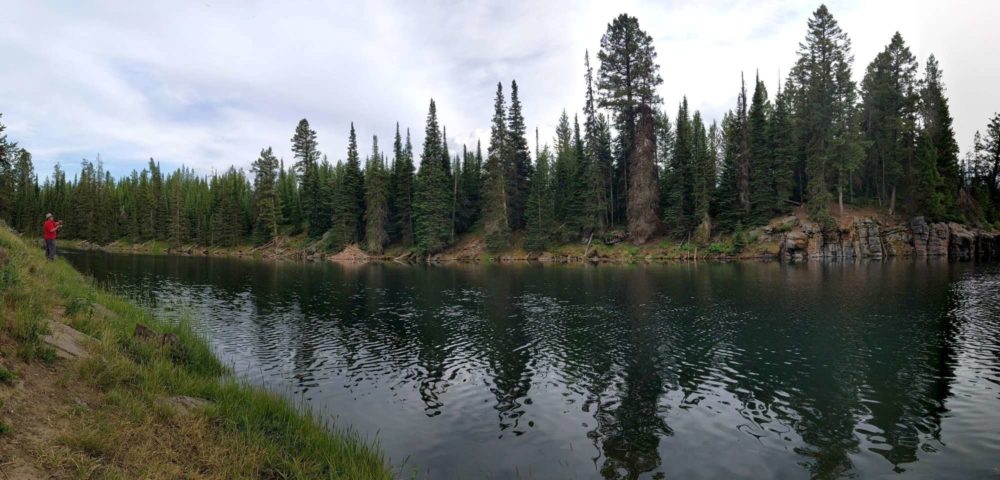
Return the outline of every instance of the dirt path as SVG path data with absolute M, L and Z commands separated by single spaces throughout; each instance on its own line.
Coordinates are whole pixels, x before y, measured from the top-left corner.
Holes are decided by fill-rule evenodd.
M 53 337 L 59 357 L 49 365 L 38 360 L 27 363 L 12 355 L 0 360 L 5 368 L 16 373 L 17 377 L 11 384 L 0 384 L 1 418 L 11 428 L 0 439 L 0 479 L 39 479 L 88 477 L 87 472 L 78 471 L 76 476 L 60 476 L 42 472 L 70 472 L 74 470 L 73 456 L 63 444 L 61 436 L 72 429 L 74 420 L 99 402 L 101 397 L 96 390 L 70 378 L 80 357 L 87 355 L 82 339 L 86 336 L 62 323 L 62 316 L 56 316 L 50 323 L 50 330 L 57 333 Z

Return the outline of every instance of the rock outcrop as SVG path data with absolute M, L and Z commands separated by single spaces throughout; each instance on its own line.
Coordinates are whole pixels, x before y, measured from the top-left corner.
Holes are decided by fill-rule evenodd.
M 786 219 L 760 229 L 760 238 L 769 241 L 780 235 L 780 257 L 787 261 L 801 261 L 809 258 L 870 259 L 882 259 L 890 257 L 926 257 L 945 256 L 961 259 L 983 258 L 988 259 L 1000 258 L 1000 232 L 976 229 L 957 223 L 928 223 L 924 217 L 915 217 L 906 222 L 892 221 L 872 216 L 861 216 L 849 223 L 836 226 L 826 226 L 804 219 L 793 221 Z

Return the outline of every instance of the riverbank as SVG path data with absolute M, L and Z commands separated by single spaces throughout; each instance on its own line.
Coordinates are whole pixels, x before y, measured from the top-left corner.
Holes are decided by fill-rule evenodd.
M 33 248 L 0 222 L 0 455 L 0 476 L 6 478 L 202 478 L 364 479 L 393 478 L 389 467 L 377 448 L 345 430 L 332 430 L 329 422 L 307 411 L 302 412 L 277 395 L 240 383 L 214 356 L 206 344 L 185 325 L 165 324 L 129 301 L 98 288 L 62 260 L 47 262 L 39 249 Z
M 624 232 L 613 232 L 589 238 L 587 242 L 554 245 L 542 253 L 523 250 L 519 234 L 514 236 L 511 248 L 491 253 L 481 233 L 473 232 L 460 236 L 453 245 L 442 252 L 425 257 L 404 246 L 392 245 L 383 254 L 371 254 L 353 244 L 337 252 L 324 251 L 320 246 L 322 241 L 311 242 L 303 236 L 283 237 L 265 246 L 247 245 L 225 248 L 188 245 L 170 248 L 164 242 L 129 243 L 121 241 L 102 246 L 80 241 L 62 241 L 61 245 L 69 248 L 126 253 L 200 255 L 314 261 L 328 261 L 354 263 L 379 261 L 445 263 L 531 262 L 546 263 L 650 263 L 680 261 L 737 261 L 741 260 L 802 262 L 817 259 L 881 259 L 893 257 L 950 257 L 958 259 L 984 258 L 991 259 L 1000 258 L 1000 231 L 994 228 L 979 228 L 952 222 L 929 222 L 922 217 L 909 218 L 891 215 L 883 210 L 848 207 L 842 215 L 834 214 L 832 223 L 824 225 L 810 219 L 803 208 L 798 208 L 788 215 L 772 219 L 768 224 L 736 234 L 719 235 L 705 242 L 685 241 L 663 236 L 641 245 L 632 245 Z

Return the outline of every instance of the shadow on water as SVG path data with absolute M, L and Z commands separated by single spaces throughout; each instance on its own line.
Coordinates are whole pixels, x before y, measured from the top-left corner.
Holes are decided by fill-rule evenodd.
M 261 262 L 230 259 L 73 253 L 68 257 L 79 269 L 131 295 L 146 299 L 164 316 L 188 308 L 220 356 L 253 381 L 293 392 L 362 432 L 377 434 L 386 452 L 432 477 L 573 478 L 867 477 L 897 473 L 912 478 L 992 476 L 1000 466 L 1000 421 L 994 413 L 1000 405 L 1000 272 L 996 265 L 937 261 L 781 264 L 777 263 L 689 264 L 625 267 L 460 265 L 442 268 L 380 264 L 351 266 Z

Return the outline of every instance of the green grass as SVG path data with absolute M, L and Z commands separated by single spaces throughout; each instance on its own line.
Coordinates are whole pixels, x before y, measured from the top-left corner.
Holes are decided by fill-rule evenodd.
M 377 447 L 348 431 L 336 429 L 306 408 L 297 408 L 280 396 L 239 382 L 215 357 L 208 346 L 186 323 L 164 323 L 130 301 L 97 287 L 63 260 L 45 261 L 40 249 L 30 247 L 7 228 L 0 225 L 0 246 L 10 254 L 12 269 L 14 281 L 3 284 L 3 332 L 20 346 L 21 357 L 27 361 L 50 357 L 40 339 L 47 331 L 47 315 L 57 306 L 65 307 L 67 323 L 98 340 L 90 347 L 91 357 L 78 363 L 74 380 L 95 389 L 103 400 L 100 407 L 79 417 L 80 429 L 64 433 L 59 444 L 78 455 L 83 465 L 97 465 L 109 477 L 178 476 L 169 470 L 156 470 L 158 464 L 143 459 L 177 457 L 178 444 L 192 448 L 190 458 L 178 457 L 175 462 L 190 462 L 191 471 L 211 471 L 210 477 L 309 479 L 391 479 L 392 472 Z M 183 431 L 170 420 L 173 408 L 162 405 L 162 399 L 182 395 L 209 400 L 207 405 Z M 180 338 L 181 349 L 168 349 L 132 337 L 137 322 L 161 332 L 172 332 Z
M 13 382 L 17 377 L 14 373 L 9 370 L 1 365 L 0 366 L 0 383 L 4 383 L 9 384 Z

